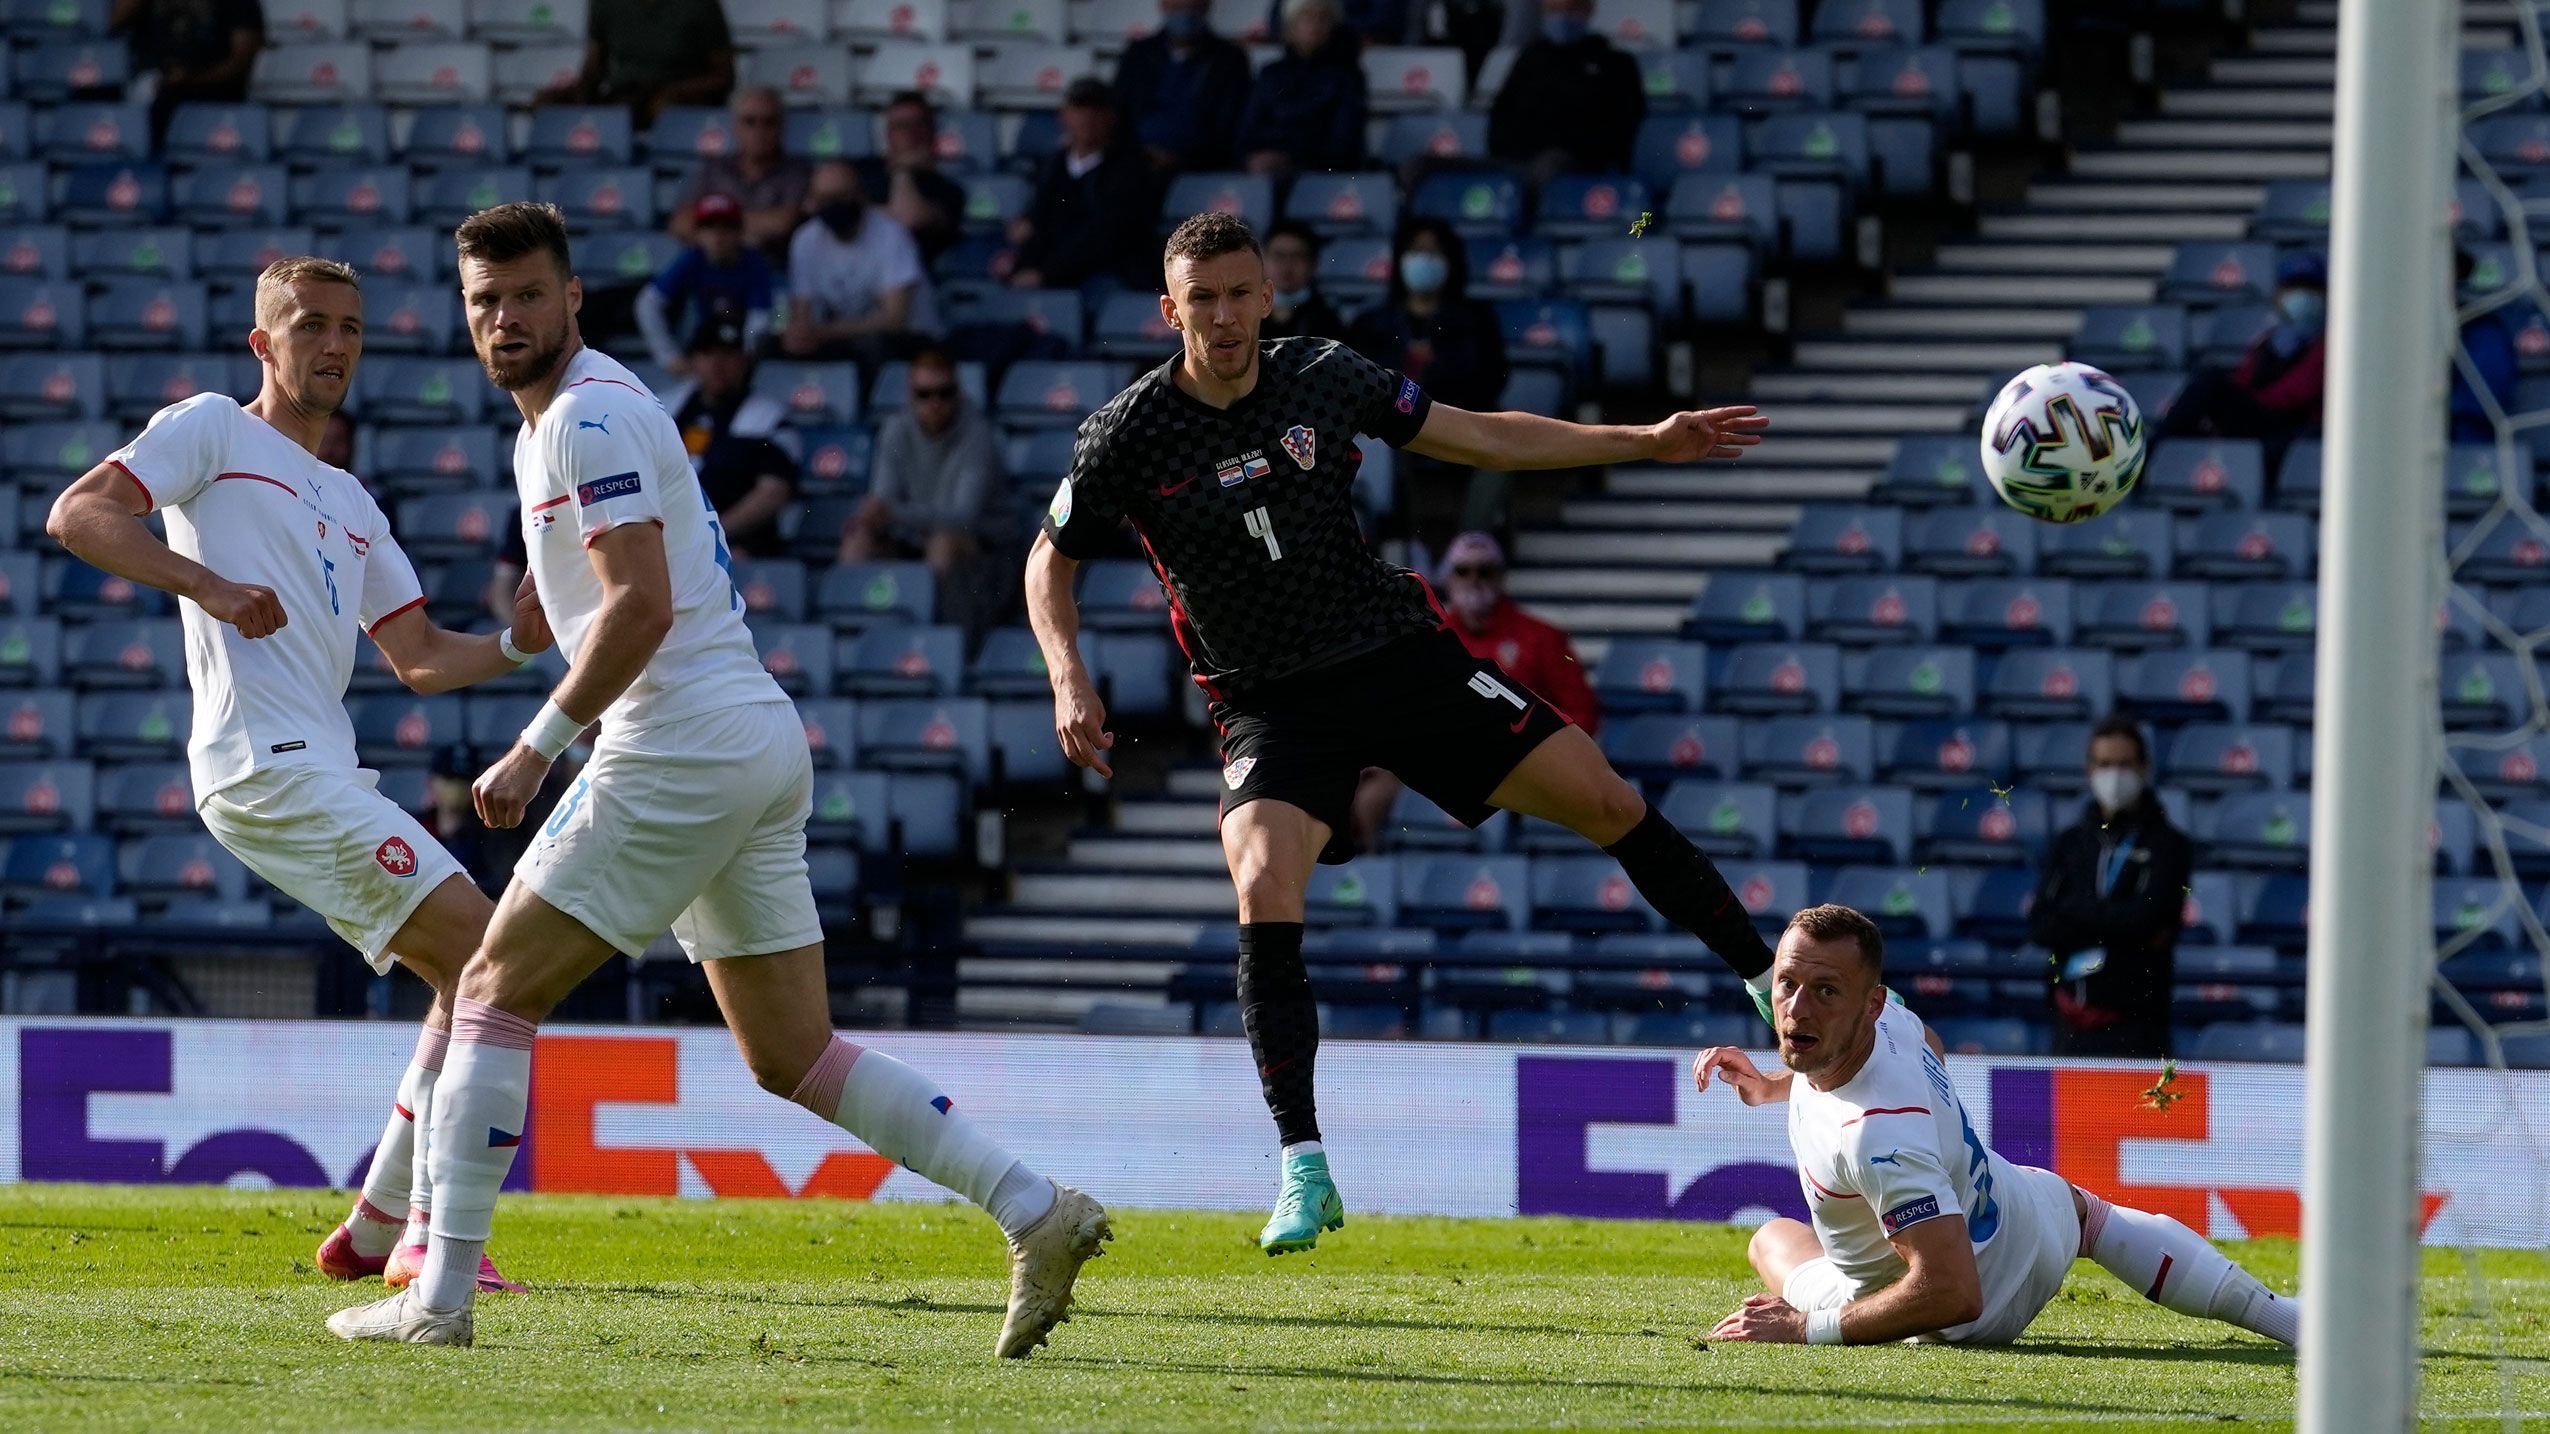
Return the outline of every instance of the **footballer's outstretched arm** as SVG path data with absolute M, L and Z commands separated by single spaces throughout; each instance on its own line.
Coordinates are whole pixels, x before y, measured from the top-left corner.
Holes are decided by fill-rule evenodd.
M 522 665 L 504 650 L 509 640 L 516 652 L 528 655 L 547 649 L 554 641 L 528 573 L 520 580 L 514 602 L 512 625 L 503 634 L 470 634 L 442 627 L 431 620 L 421 606 L 407 606 L 370 629 L 370 634 L 404 685 L 421 694 L 440 693 L 494 679 L 517 670 Z
M 238 629 L 244 637 L 263 638 L 288 625 L 288 616 L 272 588 L 228 581 L 201 563 L 174 552 L 141 521 L 149 509 L 149 499 L 121 466 L 111 462 L 100 464 L 67 487 L 51 506 L 45 532 L 72 554 L 102 571 L 196 602 L 207 614 Z
M 1030 625 L 1041 647 L 1055 695 L 1055 731 L 1065 756 L 1077 766 L 1096 770 L 1102 777 L 1113 777 L 1106 753 L 1113 745 L 1113 735 L 1105 729 L 1105 710 L 1077 647 L 1079 621 L 1073 584 L 1079 562 L 1058 550 L 1047 534 L 1040 532 L 1031 546 L 1025 578 L 1025 594 Z
M 1643 460 L 1678 463 L 1737 458 L 1745 448 L 1758 445 L 1770 421 L 1749 404 L 1677 413 L 1653 425 L 1585 425 L 1518 411 L 1476 412 L 1434 402 L 1409 450 L 1443 461 L 1504 471 L 1584 467 Z

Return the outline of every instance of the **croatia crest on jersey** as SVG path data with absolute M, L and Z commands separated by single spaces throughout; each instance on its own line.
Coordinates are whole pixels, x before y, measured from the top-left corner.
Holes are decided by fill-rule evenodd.
M 1259 760 L 1253 755 L 1237 759 L 1226 765 L 1223 771 L 1225 785 L 1235 791 L 1245 782 Z
M 1281 439 L 1281 446 L 1300 468 L 1307 470 L 1313 467 L 1316 455 L 1315 448 L 1316 437 L 1314 428 L 1297 424 L 1288 429 Z

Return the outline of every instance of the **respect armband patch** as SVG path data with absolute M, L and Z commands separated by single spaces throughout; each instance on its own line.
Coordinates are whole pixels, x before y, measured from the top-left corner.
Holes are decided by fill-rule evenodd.
M 643 489 L 639 472 L 632 471 L 598 479 L 579 485 L 577 495 L 580 506 L 589 507 L 615 498 L 638 495 Z
M 1883 1213 L 1881 1220 L 1885 1233 L 1890 1236 L 1909 1226 L 1938 1216 L 1942 1211 L 1936 1197 L 1927 1195 L 1907 1202 Z
M 1413 414 L 1416 403 L 1421 394 L 1421 389 L 1414 379 L 1403 378 L 1394 406 L 1401 414 Z

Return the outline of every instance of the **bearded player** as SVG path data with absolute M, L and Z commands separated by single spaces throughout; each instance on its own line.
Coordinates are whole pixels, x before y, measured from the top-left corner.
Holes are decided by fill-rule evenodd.
M 1258 339 L 1272 300 L 1257 240 L 1238 218 L 1206 213 L 1183 222 L 1166 242 L 1163 312 L 1182 349 L 1089 417 L 1026 568 L 1029 614 L 1053 679 L 1058 739 L 1072 762 L 1111 776 L 1104 711 L 1076 646 L 1075 567 L 1110 550 L 1120 522 L 1134 526 L 1170 599 L 1173 628 L 1222 734 L 1221 841 L 1238 896 L 1238 991 L 1244 1026 L 1283 1148 L 1282 1188 L 1259 1243 L 1271 1255 L 1310 1248 L 1345 1215 L 1320 1142 L 1313 1088 L 1317 1012 L 1302 953 L 1305 892 L 1315 864 L 1350 859 L 1352 797 L 1365 767 L 1385 768 L 1470 827 L 1502 808 L 1562 824 L 1608 851 L 1656 910 L 1705 942 L 1758 989 L 1772 952 L 1715 866 L 1611 768 L 1591 738 L 1492 660 L 1470 655 L 1422 577 L 1381 560 L 1364 544 L 1351 503 L 1359 433 L 1450 463 L 1512 470 L 1735 458 L 1768 424 L 1748 406 L 1679 413 L 1651 426 L 1585 426 L 1519 412 L 1473 413 L 1434 402 L 1419 384 L 1326 339 Z
M 2176 1219 L 2109 1203 L 2044 1169 L 2012 1165 L 1980 1141 L 1924 1024 L 1883 989 L 1883 938 L 1867 916 L 1827 904 L 1797 913 L 1779 944 L 1770 994 L 1785 1071 L 1764 1075 L 1739 1048 L 1712 1047 L 1695 1060 L 1694 1081 L 1704 1092 L 1715 1073 L 1749 1106 L 1787 1101 L 1789 1134 L 1813 1222 L 1774 1219 L 1755 1231 L 1748 1257 L 1767 1289 L 1724 1318 L 1709 1336 L 1719 1340 L 1867 1344 L 1909 1339 L 1990 1346 L 2014 1341 L 2058 1291 L 2077 1257 L 2087 1257 L 2145 1297 L 2179 1313 L 2223 1321 L 2290 1345 L 2298 1340 L 2300 1303 L 2277 1295 Z
M 361 768 L 343 698 L 353 669 L 357 628 L 369 633 L 405 685 L 420 693 L 438 693 L 510 673 L 551 644 L 546 624 L 526 588 L 511 629 L 492 637 L 443 630 L 426 616 L 417 576 L 360 481 L 314 456 L 330 416 L 344 403 L 363 350 L 362 301 L 356 272 L 335 260 L 299 256 L 269 265 L 256 284 L 250 348 L 262 368 L 261 392 L 248 404 L 205 393 L 160 410 L 139 437 L 68 487 L 51 510 L 47 533 L 91 566 L 179 597 L 193 710 L 187 757 L 198 812 L 211 834 L 264 881 L 320 914 L 379 973 L 401 962 L 433 986 L 436 994 L 354 1209 L 317 1251 L 317 1267 L 340 1281 L 377 1274 L 402 1285 L 421 1263 L 430 1217 L 431 1114 L 459 973 L 493 913 L 493 905 L 417 820 L 377 791 L 377 773 Z M 479 1288 L 508 1289 L 490 1262 L 472 1270 Z M 142 520 L 162 512 L 170 538 L 163 544 Z
M 1012 1285 L 997 1354 L 1025 1358 L 1067 1314 L 1077 1273 L 1110 1234 L 1105 1210 L 1086 1195 L 1040 1176 L 992 1140 L 916 1069 L 835 1035 L 830 1024 L 821 932 L 804 855 L 813 773 L 802 725 L 788 698 L 759 664 L 722 534 L 673 421 L 626 367 L 582 344 L 565 221 L 555 206 L 517 202 L 473 214 L 455 233 L 464 308 L 480 363 L 523 413 L 514 459 L 531 574 L 570 666 L 566 677 L 511 750 L 474 784 L 477 811 L 494 828 L 515 826 L 561 750 L 599 719 L 592 758 L 525 854 L 461 983 L 438 1108 L 449 1136 L 435 1144 L 436 1216 L 423 1275 L 391 1299 L 338 1313 L 328 1325 L 343 1338 L 470 1345 L 475 1268 L 524 1124 L 535 1028 L 557 1002 L 616 951 L 635 958 L 668 926 L 705 975 L 755 1079 L 901 1164 L 985 1207 L 1010 1241 Z

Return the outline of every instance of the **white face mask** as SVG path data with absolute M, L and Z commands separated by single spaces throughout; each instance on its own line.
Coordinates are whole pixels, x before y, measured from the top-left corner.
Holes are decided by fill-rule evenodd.
M 2090 786 L 2094 797 L 2104 811 L 2115 814 L 2134 804 L 2142 793 L 2142 782 L 2138 773 L 2131 768 L 2097 768 L 2089 774 Z

